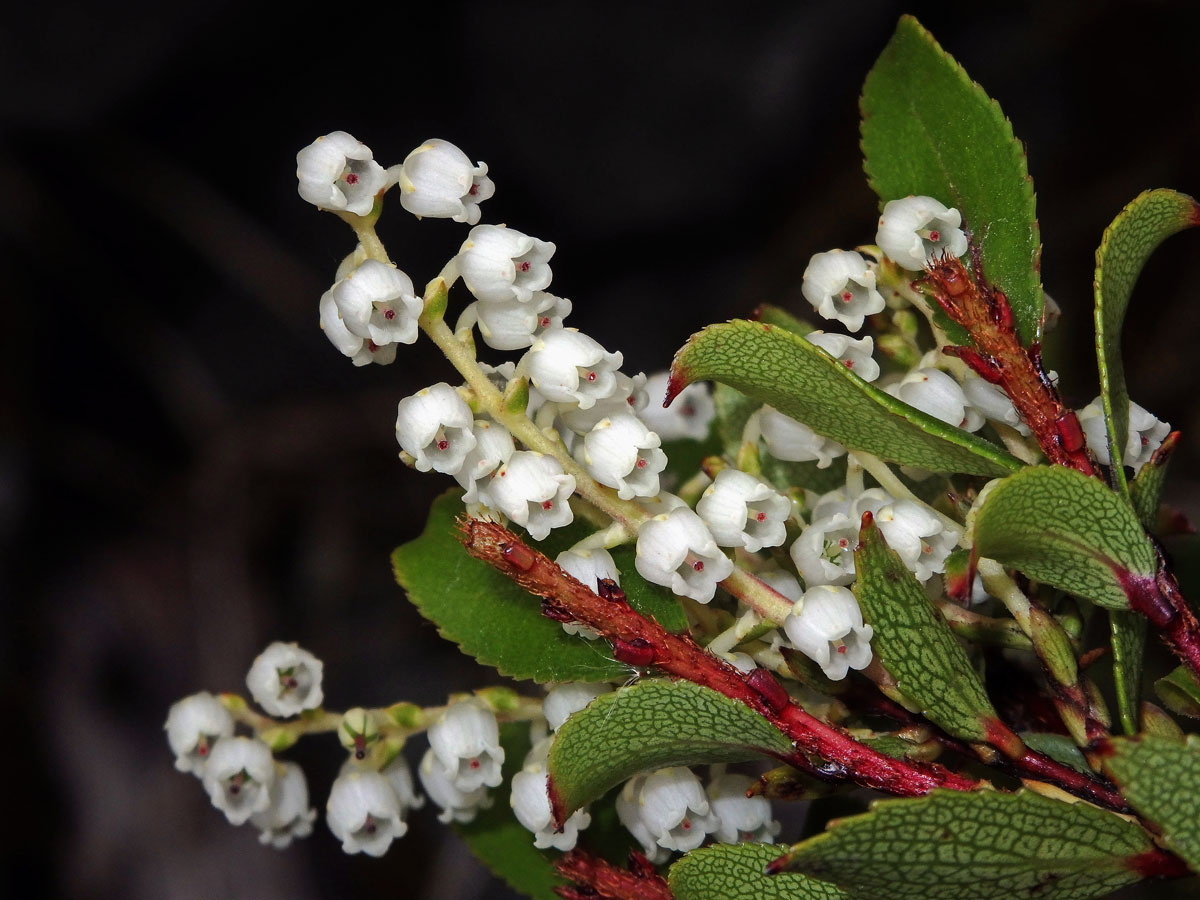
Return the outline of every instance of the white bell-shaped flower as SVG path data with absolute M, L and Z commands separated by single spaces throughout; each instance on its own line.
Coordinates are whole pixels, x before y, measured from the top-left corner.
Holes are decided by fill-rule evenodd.
M 534 834 L 536 849 L 553 848 L 562 851 L 571 850 L 577 842 L 579 833 L 591 824 L 590 813 L 584 808 L 575 811 L 565 822 L 561 831 L 555 831 L 551 821 L 551 807 L 548 792 L 548 775 L 545 761 L 550 741 L 548 737 L 534 747 L 526 757 L 522 771 L 513 776 L 511 784 L 510 804 L 515 816 L 522 826 Z
M 827 468 L 834 458 L 844 455 L 847 451 L 843 446 L 818 434 L 807 426 L 769 406 L 764 406 L 758 413 L 759 429 L 768 451 L 771 455 L 780 460 L 798 462 L 816 461 L 819 468 Z
M 871 382 L 877 379 L 881 369 L 872 356 L 874 345 L 873 340 L 870 336 L 859 339 L 853 339 L 846 335 L 821 331 L 814 331 L 805 336 L 808 342 L 824 350 L 865 381 Z
M 644 386 L 650 400 L 640 414 L 643 421 L 665 441 L 684 439 L 702 440 L 707 437 L 711 423 L 715 417 L 715 406 L 709 386 L 704 382 L 696 382 L 688 385 L 675 397 L 669 407 L 662 406 L 667 391 L 669 372 L 663 371 L 650 375 Z
M 573 328 L 550 328 L 537 337 L 523 358 L 521 364 L 535 387 L 549 400 L 562 403 L 575 403 L 584 409 L 589 409 L 597 402 L 613 395 L 617 388 L 616 374 L 622 362 L 622 353 L 608 352 L 597 341 Z
M 820 666 L 827 677 L 833 680 L 843 679 L 850 668 L 861 670 L 869 665 L 873 656 L 869 643 L 874 633 L 871 626 L 863 624 L 861 612 L 854 594 L 844 586 L 818 585 L 809 588 L 783 623 L 784 631 L 793 645 Z
M 454 476 L 465 491 L 463 498 L 464 503 L 484 502 L 488 499 L 482 496 L 490 482 L 490 476 L 516 452 L 513 439 L 509 430 L 499 423 L 481 419 L 474 422 L 472 432 L 476 444 L 467 454 L 460 469 Z
M 712 811 L 706 794 L 697 776 L 685 767 L 669 767 L 656 770 L 645 777 L 637 797 L 638 815 L 657 845 L 670 851 L 687 852 L 700 846 L 708 835 L 716 831 L 719 821 Z
M 481 786 L 494 787 L 502 782 L 501 767 L 505 757 L 504 749 L 500 746 L 498 725 L 494 712 L 482 701 L 475 697 L 450 704 L 429 727 L 428 734 L 430 745 L 444 770 L 451 773 L 453 784 L 460 791 L 469 792 Z
M 962 388 L 954 378 L 946 373 L 934 368 L 919 368 L 908 373 L 901 381 L 886 388 L 887 392 L 911 406 L 950 425 L 972 432 L 983 426 L 983 416 L 968 403 Z
M 934 198 L 923 196 L 910 196 L 905 198 L 890 201 L 885 205 L 878 224 L 876 243 L 888 257 L 901 266 L 910 270 L 921 270 L 932 260 L 947 255 L 957 258 L 966 253 L 969 244 L 961 227 L 961 215 L 957 209 L 948 208 Z
M 1122 458 L 1122 465 L 1132 467 L 1136 472 L 1148 461 L 1170 432 L 1170 425 L 1161 421 L 1138 404 L 1130 400 L 1129 407 L 1128 435 Z M 1076 414 L 1089 446 L 1099 462 L 1110 466 L 1112 462 L 1101 397 L 1096 398 Z
M 552 529 L 569 524 L 574 518 L 568 501 L 575 488 L 575 477 L 565 473 L 557 459 L 537 452 L 519 450 L 493 475 L 486 491 L 490 504 L 513 522 L 524 527 L 535 540 L 543 540 Z
M 295 643 L 272 642 L 254 661 L 246 677 L 247 688 L 257 703 L 271 716 L 286 717 L 297 715 L 304 710 L 317 708 L 323 703 L 322 677 L 324 664 L 308 651 L 301 648 Z
M 400 201 L 403 208 L 418 217 L 447 218 L 472 225 L 477 224 L 481 215 L 479 204 L 494 195 L 494 183 L 487 177 L 488 167 L 482 162 L 475 164 L 455 145 L 442 139 L 430 139 L 410 153 L 395 176 L 400 190 Z
M 600 420 L 583 439 L 575 454 L 576 458 L 599 483 L 616 489 L 621 500 L 653 496 L 659 491 L 659 477 L 667 462 L 667 457 L 661 449 L 659 436 L 648 429 L 640 419 L 631 413 L 626 413 Z
M 549 329 L 562 327 L 563 320 L 571 312 L 571 301 L 543 291 L 536 291 L 528 302 L 515 299 L 495 302 L 477 301 L 474 306 L 481 337 L 488 346 L 500 350 L 516 350 L 529 347 L 537 336 Z
M 858 542 L 859 522 L 846 513 L 838 512 L 831 516 L 814 520 L 804 528 L 799 536 L 790 547 L 790 554 L 806 585 L 813 586 L 821 584 L 838 585 L 847 585 L 853 582 L 855 574 L 854 549 Z
M 523 302 L 530 302 L 534 292 L 546 290 L 553 278 L 548 262 L 556 249 L 553 243 L 542 241 L 501 225 L 477 225 L 472 229 L 457 258 L 459 271 L 469 291 L 479 300 L 485 302 L 500 302 L 513 299 Z
M 755 573 L 756 577 L 778 593 L 794 603 L 803 594 L 803 589 L 798 579 L 785 569 L 777 567 L 762 569 Z
M 616 387 L 611 395 L 597 402 L 586 410 L 572 404 L 564 404 L 558 415 L 558 421 L 577 435 L 587 435 L 601 420 L 625 414 L 635 414 L 645 422 L 641 412 L 647 407 L 646 376 L 643 372 L 632 377 L 616 371 Z
M 465 823 L 472 821 L 480 809 L 490 808 L 492 801 L 485 786 L 481 785 L 469 791 L 460 790 L 454 783 L 454 772 L 447 769 L 440 763 L 432 747 L 427 750 L 418 767 L 418 777 L 427 794 L 442 811 L 437 818 L 446 825 L 452 822 Z
M 452 387 L 442 381 L 399 401 L 396 424 L 396 438 L 402 449 L 411 456 L 418 471 L 432 470 L 455 476 L 462 468 L 467 455 L 475 446 L 474 421 L 470 408 Z
M 657 843 L 657 835 L 652 834 L 641 815 L 640 792 L 648 776 L 643 774 L 634 777 L 627 782 L 617 796 L 615 807 L 620 822 L 640 844 L 643 853 L 653 865 L 662 865 L 670 856 L 670 851 Z
M 341 773 L 331 787 L 326 809 L 326 821 L 331 831 L 342 844 L 345 853 L 363 853 L 378 858 L 385 853 L 393 840 L 403 837 L 408 827 L 402 816 L 399 800 L 388 779 L 378 772 L 351 770 Z
M 179 700 L 170 707 L 164 727 L 170 747 L 175 755 L 175 766 L 177 770 L 201 775 L 208 762 L 213 745 L 222 738 L 233 736 L 234 722 L 232 716 L 213 694 L 206 692 L 200 692 Z
M 717 544 L 726 547 L 742 547 L 751 552 L 784 543 L 786 522 L 791 511 L 791 502 L 767 484 L 754 476 L 734 468 L 727 468 L 720 471 L 713 482 L 704 492 L 696 507 L 697 514 L 704 520 Z
M 378 344 L 372 340 L 363 338 L 350 331 L 340 314 L 335 297 L 336 285 L 322 296 L 319 305 L 319 316 L 320 328 L 338 351 L 351 359 L 355 366 L 364 366 L 373 363 L 383 365 L 391 364 L 396 358 L 396 343 Z
M 402 816 L 407 814 L 408 810 L 419 809 L 424 806 L 425 798 L 416 792 L 411 770 L 407 762 L 402 755 L 398 755 L 379 772 L 387 779 L 397 797 L 400 807 Z
M 638 532 L 635 563 L 637 571 L 648 581 L 670 588 L 675 594 L 688 597 L 701 603 L 708 603 L 715 594 L 716 584 L 732 574 L 733 564 L 720 550 L 703 520 L 685 505 L 654 517 L 643 523 Z
M 270 805 L 270 792 L 276 776 L 276 767 L 270 748 L 262 741 L 245 737 L 223 737 L 213 746 L 203 773 L 203 783 L 213 805 L 223 812 L 230 824 L 241 825 L 256 813 L 264 812 Z
M 715 778 L 710 782 L 706 790 L 713 814 L 720 820 L 713 836 L 721 843 L 772 843 L 781 830 L 781 823 L 773 820 L 770 801 L 761 794 L 751 797 L 746 796 L 747 790 L 755 783 L 755 779 L 747 775 L 734 773 L 726 773 Z
M 380 346 L 396 343 L 411 344 L 416 341 L 418 332 L 418 318 L 423 308 L 423 301 L 415 295 L 411 279 L 397 267 L 372 259 L 363 262 L 333 288 L 334 299 L 341 319 L 350 332 L 365 340 L 370 340 Z
M 305 838 L 311 834 L 317 810 L 309 806 L 309 792 L 304 772 L 298 764 L 291 762 L 282 762 L 270 792 L 270 804 L 265 811 L 251 815 L 250 822 L 260 830 L 259 843 L 272 845 L 275 849 L 284 849 L 295 839 Z
M 1025 436 L 1031 435 L 1031 431 L 1021 418 L 1007 394 L 998 386 L 990 383 L 977 375 L 968 374 L 961 386 L 965 398 L 970 407 L 976 410 L 987 419 L 1006 424 Z
M 297 168 L 298 190 L 301 197 L 320 208 L 337 211 L 343 210 L 362 216 L 371 212 L 376 194 L 385 187 L 386 172 L 374 159 L 371 150 L 364 144 L 343 131 L 336 131 L 318 138 L 297 154 Z
M 571 682 L 557 685 L 549 690 L 544 702 L 543 711 L 550 729 L 556 732 L 570 716 L 586 707 L 595 698 L 612 690 L 611 684 L 599 683 Z
M 865 317 L 882 311 L 887 303 L 876 288 L 875 272 L 861 255 L 854 251 L 832 250 L 812 255 L 804 273 L 801 290 L 804 296 L 823 318 L 840 321 L 849 331 L 856 332 L 862 327 Z
M 875 521 L 888 545 L 897 553 L 904 564 L 922 582 L 927 581 L 934 573 L 944 572 L 946 558 L 958 543 L 962 529 L 947 524 L 927 507 L 913 500 L 901 499 L 884 506 L 874 513 Z

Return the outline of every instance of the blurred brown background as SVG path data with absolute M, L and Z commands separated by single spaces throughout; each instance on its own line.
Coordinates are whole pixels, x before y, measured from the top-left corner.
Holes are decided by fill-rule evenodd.
M 902 11 L 913 11 L 1003 106 L 1029 149 L 1045 246 L 1043 280 L 1065 311 L 1049 356 L 1076 406 L 1096 394 L 1090 315 L 1093 251 L 1107 222 L 1143 188 L 1200 191 L 1194 3 L 978 4 L 863 2 L 692 4 L 411 3 L 294 8 L 213 0 L 13 6 L 0 26 L 0 239 L 5 286 L 4 387 L 0 440 L 5 751 L 16 804 L 8 804 L 5 884 L 8 897 L 137 898 L 507 897 L 469 862 L 427 809 L 383 861 L 344 857 L 320 821 L 312 839 L 281 854 L 259 848 L 251 830 L 229 828 L 192 779 L 175 772 L 160 728 L 170 702 L 197 689 L 238 690 L 252 657 L 272 639 L 298 640 L 325 660 L 331 707 L 438 699 L 488 677 L 423 623 L 392 584 L 386 554 L 418 531 L 429 499 L 450 483 L 400 466 L 392 431 L 397 399 L 450 373 L 425 343 L 404 349 L 393 367 L 354 369 L 317 330 L 316 302 L 352 241 L 345 226 L 299 201 L 293 178 L 295 152 L 319 134 L 343 128 L 368 143 L 386 166 L 428 137 L 446 137 L 489 165 L 498 189 L 483 216 L 557 243 L 552 290 L 575 301 L 572 323 L 625 355 L 627 370 L 662 368 L 690 331 L 770 301 L 800 308 L 799 277 L 811 253 L 871 239 L 876 211 L 857 153 L 857 89 Z M 1145 273 L 1127 335 L 1133 398 L 1186 432 L 1172 487 L 1195 509 L 1198 235 L 1176 236 Z M 421 285 L 460 244 L 466 229 L 446 221 L 417 222 L 395 207 L 380 229 L 399 264 Z M 298 748 L 319 805 L 339 761 L 332 740 Z

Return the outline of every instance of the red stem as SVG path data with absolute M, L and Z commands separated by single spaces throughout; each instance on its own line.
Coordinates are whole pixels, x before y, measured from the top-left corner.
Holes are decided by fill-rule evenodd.
M 704 650 L 688 635 L 674 635 L 632 609 L 619 591 L 609 591 L 610 599 L 603 599 L 511 532 L 496 523 L 460 518 L 461 539 L 470 554 L 491 564 L 528 591 L 543 598 L 543 610 L 564 611 L 621 647 L 637 649 L 640 665 L 651 665 L 670 675 L 706 686 L 742 703 L 761 714 L 794 742 L 797 751 L 780 759 L 826 779 L 845 780 L 900 796 L 920 796 L 940 787 L 966 791 L 975 789 L 979 782 L 932 763 L 919 763 L 888 757 L 853 739 L 849 734 L 812 716 L 785 695 L 759 683 L 757 689 L 740 670 Z M 551 800 L 557 800 L 551 784 Z
M 567 900 L 594 900 L 596 896 L 612 900 L 673 900 L 673 895 L 665 879 L 656 873 L 653 865 L 640 853 L 631 850 L 629 869 L 623 869 L 601 858 L 576 849 L 568 852 L 555 861 L 555 867 L 561 875 L 574 882 L 576 886 L 554 887 L 555 893 Z

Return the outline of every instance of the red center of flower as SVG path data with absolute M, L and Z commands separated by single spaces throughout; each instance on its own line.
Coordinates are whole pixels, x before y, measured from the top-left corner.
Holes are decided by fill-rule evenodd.
M 368 350 L 373 353 L 380 349 L 378 345 L 372 340 L 368 340 L 367 343 Z
M 197 755 L 204 757 L 208 754 L 209 750 L 207 743 L 203 742 L 198 745 L 196 749 Z
M 765 512 L 759 511 L 755 517 L 758 522 L 763 522 L 766 520 L 767 516 Z
M 531 263 L 528 261 L 522 261 L 517 265 L 517 269 L 521 272 L 528 272 L 531 267 Z
M 848 651 L 844 644 L 836 647 L 836 652 L 840 654 L 844 654 Z
M 692 564 L 692 568 L 697 572 L 703 571 L 704 567 L 704 562 L 698 560 Z
M 394 310 L 390 309 L 386 309 L 383 314 L 385 319 L 389 320 L 389 321 L 394 319 L 396 314 Z
M 597 379 L 597 375 L 594 371 L 592 372 L 588 372 L 586 377 L 588 382 L 593 382 Z
M 940 240 L 940 232 L 932 229 L 929 233 L 929 239 L 936 242 Z
M 446 450 L 449 446 L 449 441 L 445 439 L 437 441 L 437 448 L 442 451 Z
M 846 368 L 853 369 L 854 364 L 853 360 L 844 360 L 844 364 Z
M 645 468 L 647 464 L 646 460 L 642 458 L 639 458 L 636 463 L 637 468 Z
M 841 301 L 848 303 L 853 299 L 853 295 L 851 291 L 847 290 L 842 292 L 841 297 Z
M 551 321 L 550 317 L 544 316 L 539 320 L 540 326 L 544 328 L 550 325 Z
M 346 174 L 344 178 L 345 182 L 350 185 L 354 185 L 358 183 L 359 177 L 355 173 L 351 172 Z
M 847 549 L 849 542 L 847 538 L 840 538 L 837 543 L 841 549 Z
M 680 823 L 680 827 L 684 830 L 687 831 L 692 828 L 692 824 L 689 819 L 685 819 Z
M 377 829 L 377 823 L 369 815 L 362 829 L 368 834 L 374 834 Z
M 542 508 L 547 511 L 553 508 L 552 501 L 547 500 L 542 503 Z
M 469 761 L 469 767 L 474 770 L 480 769 L 481 762 L 476 758 L 474 758 Z
M 473 183 L 471 187 L 467 193 L 472 196 L 476 196 L 478 193 L 478 185 Z

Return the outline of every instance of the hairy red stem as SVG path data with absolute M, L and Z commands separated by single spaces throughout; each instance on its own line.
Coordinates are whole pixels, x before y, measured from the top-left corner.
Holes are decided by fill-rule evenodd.
M 740 670 L 704 650 L 688 635 L 674 635 L 634 611 L 621 595 L 607 601 L 561 569 L 558 565 L 497 523 L 467 518 L 460 519 L 461 539 L 470 554 L 489 563 L 530 592 L 545 599 L 616 644 L 637 647 L 648 664 L 668 674 L 705 686 L 740 702 L 764 716 L 795 743 L 796 751 L 780 759 L 826 779 L 845 780 L 900 796 L 920 796 L 940 787 L 966 791 L 978 788 L 978 782 L 935 764 L 899 760 L 882 754 L 861 743 L 842 730 L 817 719 L 787 697 L 782 706 L 774 691 L 757 689 Z
M 555 887 L 555 893 L 567 900 L 590 900 L 600 897 L 610 900 L 673 900 L 673 895 L 665 879 L 660 876 L 646 857 L 636 851 L 631 851 L 629 869 L 623 869 L 601 858 L 576 849 L 568 852 L 555 861 L 555 867 L 560 874 L 575 883 L 575 886 Z

